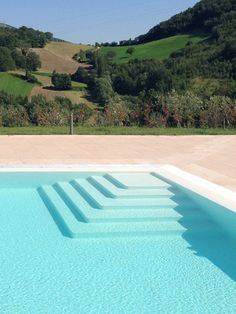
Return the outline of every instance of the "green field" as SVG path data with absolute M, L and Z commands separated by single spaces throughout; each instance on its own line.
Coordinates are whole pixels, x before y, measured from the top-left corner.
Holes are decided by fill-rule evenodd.
M 113 51 L 117 53 L 113 60 L 116 63 L 124 63 L 132 59 L 155 59 L 162 60 L 168 58 L 170 54 L 185 47 L 188 42 L 197 43 L 206 38 L 203 37 L 191 35 L 178 35 L 147 43 L 146 44 L 134 45 L 135 51 L 131 57 L 126 52 L 130 46 L 112 47 L 101 47 L 101 54 L 106 55 L 108 51 Z
M 2 72 L 1 74 L 0 72 L 0 91 L 4 91 L 9 94 L 17 96 L 28 97 L 30 94 L 34 85 L 35 84 L 29 83 L 18 77 L 14 74 Z
M 236 129 L 210 129 L 176 128 L 153 128 L 131 127 L 90 127 L 83 126 L 79 127 L 75 127 L 74 133 L 78 135 L 166 135 L 170 136 L 191 135 L 236 135 Z M 5 127 L 0 127 L 0 135 L 56 135 L 56 134 L 60 135 L 69 134 L 69 127 L 64 126 L 56 127 L 38 127 L 33 126 L 29 127 L 11 127 L 13 128 Z

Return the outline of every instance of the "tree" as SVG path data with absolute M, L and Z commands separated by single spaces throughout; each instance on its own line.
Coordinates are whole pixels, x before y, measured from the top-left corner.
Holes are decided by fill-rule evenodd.
M 75 56 L 71 57 L 77 62 L 83 63 L 87 62 L 86 52 L 84 50 L 80 49 L 81 50 L 73 55 Z
M 135 51 L 135 48 L 133 47 L 129 47 L 126 51 L 126 53 L 130 55 L 131 57 L 132 55 Z
M 97 55 L 97 50 L 87 50 L 85 53 L 86 59 L 89 61 L 87 62 L 95 66 Z
M 99 78 L 95 78 L 94 82 L 93 95 L 96 101 L 100 103 L 98 104 L 104 105 L 106 104 L 110 101 L 114 94 L 110 77 L 103 77 Z
M 18 68 L 25 69 L 26 67 L 26 59 L 24 55 L 19 51 L 15 49 L 12 53 L 12 57 L 15 62 L 16 67 Z
M 11 52 L 8 48 L 4 47 L 0 47 L 0 71 L 3 72 L 14 69 L 15 67 L 15 63 L 12 57 Z
M 87 60 L 86 55 L 84 50 L 80 49 L 79 54 L 79 60 L 81 63 L 85 63 Z
M 233 40 L 229 41 L 225 44 L 225 46 L 223 51 L 223 55 L 226 57 L 224 58 L 231 60 L 235 58 L 236 54 L 236 39 Z
M 113 50 L 111 50 L 106 53 L 106 58 L 110 61 L 116 56 L 116 52 Z
M 53 41 L 53 34 L 51 32 L 47 32 L 46 31 L 45 36 L 48 42 L 49 41 Z
M 70 90 L 72 89 L 71 78 L 69 74 L 65 73 L 60 74 L 55 71 L 52 74 L 52 76 L 51 81 L 55 88 L 55 89 L 60 90 Z
M 39 56 L 34 52 L 30 51 L 26 56 L 26 70 L 31 71 L 37 71 L 37 69 L 41 67 L 41 62 Z
M 72 80 L 74 80 L 74 81 L 83 83 L 87 84 L 88 82 L 88 73 L 86 69 L 82 67 L 79 67 L 75 73 L 71 75 Z

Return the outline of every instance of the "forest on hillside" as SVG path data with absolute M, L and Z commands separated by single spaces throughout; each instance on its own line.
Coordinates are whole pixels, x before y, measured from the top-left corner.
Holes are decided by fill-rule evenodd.
M 30 48 L 41 48 L 45 46 L 47 42 L 51 41 L 53 38 L 53 34 L 49 32 L 46 33 L 23 26 L 19 28 L 7 27 L 0 27 L 0 71 L 3 72 L 19 68 L 31 71 L 37 70 L 41 63 L 38 57 L 34 52 L 30 51 Z
M 193 7 L 156 26 L 147 33 L 135 39 L 127 49 L 128 55 L 133 53 L 137 43 L 143 43 L 180 34 L 202 34 L 204 39 L 196 43 L 189 41 L 185 47 L 172 53 L 169 57 L 163 60 L 145 59 L 135 59 L 123 64 L 117 64 L 112 53 L 103 54 L 100 45 L 86 51 L 79 51 L 73 58 L 79 62 L 88 63 L 89 67 L 80 67 L 73 75 L 54 73 L 52 81 L 54 85 L 58 82 L 59 88 L 69 89 L 71 80 L 86 84 L 89 98 L 97 106 L 94 110 L 82 104 L 72 104 L 69 100 L 57 98 L 52 102 L 41 96 L 33 97 L 30 101 L 24 98 L 14 97 L 1 93 L 0 98 L 0 125 L 4 126 L 39 125 L 65 125 L 72 109 L 75 113 L 75 123 L 88 125 L 117 126 L 178 127 L 236 127 L 236 4 L 234 0 L 202 0 Z M 29 53 L 29 47 L 42 47 L 54 37 L 51 33 L 44 33 L 23 27 L 19 29 L 0 29 L 0 71 L 7 71 L 3 67 L 7 54 L 9 63 L 13 67 L 28 68 L 39 67 L 41 62 Z M 123 41 L 123 45 L 128 43 Z
M 93 70 L 78 69 L 73 78 L 81 82 L 87 83 L 94 101 L 98 102 L 104 109 L 113 111 L 112 117 L 119 125 L 128 125 L 136 120 L 137 125 L 160 126 L 189 127 L 216 126 L 223 127 L 236 125 L 236 12 L 235 1 L 229 0 L 224 2 L 217 0 L 203 0 L 191 9 L 176 16 L 152 29 L 145 38 L 141 36 L 133 42 L 133 50 L 136 46 L 135 43 L 162 38 L 166 36 L 174 35 L 185 32 L 187 30 L 204 34 L 205 39 L 195 44 L 189 41 L 184 48 L 172 53 L 169 58 L 161 61 L 155 60 L 132 60 L 124 64 L 117 64 L 114 60 L 114 56 L 101 54 L 101 48 L 86 52 L 86 57 L 89 63 L 93 65 Z M 147 37 L 153 33 L 157 37 Z

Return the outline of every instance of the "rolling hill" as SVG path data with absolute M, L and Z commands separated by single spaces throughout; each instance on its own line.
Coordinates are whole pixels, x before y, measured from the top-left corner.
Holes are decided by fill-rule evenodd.
M 166 21 L 164 21 L 150 29 L 146 34 L 137 37 L 132 43 L 142 43 L 164 38 L 175 35 L 183 33 L 201 33 L 209 35 L 213 33 L 217 33 L 217 28 L 225 24 L 226 29 L 230 29 L 235 30 L 235 25 L 232 29 L 232 21 L 234 25 L 236 6 L 236 0 L 202 0 L 192 7 L 180 13 L 175 15 Z
M 93 108 L 93 104 L 86 99 L 86 85 L 76 82 L 72 82 L 73 89 L 70 91 L 60 91 L 52 90 L 50 74 L 54 70 L 65 73 L 73 73 L 77 70 L 79 66 L 86 66 L 85 64 L 81 65 L 72 59 L 73 55 L 83 49 L 85 50 L 90 48 L 90 46 L 73 44 L 61 41 L 62 42 L 55 42 L 53 41 L 48 43 L 44 48 L 30 48 L 39 55 L 42 62 L 42 67 L 39 71 L 34 73 L 35 76 L 42 85 L 29 83 L 23 79 L 24 71 L 19 69 L 8 72 L 4 72 L 0 73 L 0 90 L 12 95 L 17 96 L 28 97 L 29 99 L 33 96 L 41 95 L 45 96 L 48 100 L 52 100 L 56 97 L 67 97 L 74 103 L 84 103 Z
M 72 59 L 73 55 L 81 50 L 86 50 L 92 47 L 91 46 L 81 45 L 64 42 L 50 42 L 43 48 L 34 48 L 33 51 L 37 53 L 40 57 L 42 63 L 41 72 L 51 72 L 55 69 L 57 72 L 68 73 L 73 74 L 78 68 L 78 63 Z
M 42 67 L 38 72 L 34 73 L 34 75 L 42 85 L 41 86 L 35 85 L 30 94 L 30 97 L 40 95 L 38 94 L 45 96 L 49 100 L 53 100 L 56 96 L 65 97 L 69 99 L 74 103 L 84 103 L 93 108 L 93 104 L 86 99 L 86 85 L 81 83 L 73 82 L 72 83 L 73 90 L 69 91 L 58 91 L 50 89 L 51 81 L 50 74 L 55 70 L 60 73 L 66 73 L 71 74 L 75 72 L 78 68 L 80 66 L 86 67 L 86 64 L 80 64 L 72 59 L 73 55 L 81 50 L 86 50 L 92 47 L 87 45 L 82 45 L 65 42 L 56 42 L 52 41 L 43 48 L 34 48 L 33 51 L 37 53 L 40 57 L 42 63 Z
M 177 51 L 185 47 L 188 42 L 194 43 L 192 44 L 198 43 L 204 39 L 204 37 L 192 35 L 178 35 L 170 37 L 164 39 L 158 40 L 143 44 L 133 45 L 135 50 L 131 57 L 126 53 L 127 49 L 132 46 L 104 47 L 101 48 L 101 54 L 105 56 L 111 51 L 115 53 L 115 55 L 112 61 L 118 64 L 125 63 L 133 59 L 153 59 L 160 60 L 167 59 L 172 53 Z

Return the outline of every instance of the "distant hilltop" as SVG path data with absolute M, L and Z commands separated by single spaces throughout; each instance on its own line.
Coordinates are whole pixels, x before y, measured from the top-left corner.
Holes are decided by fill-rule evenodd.
M 0 23 L 0 28 L 5 28 L 14 29 L 15 27 L 9 25 L 4 23 Z
M 0 23 L 0 28 L 5 28 L 6 30 L 6 28 L 14 30 L 14 29 L 17 30 L 17 28 L 5 23 Z M 69 42 L 62 39 L 57 38 L 53 37 L 52 36 L 51 40 L 57 42 L 62 42 L 69 43 Z

